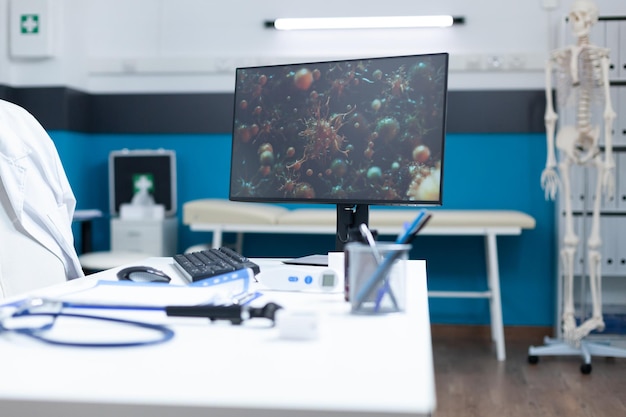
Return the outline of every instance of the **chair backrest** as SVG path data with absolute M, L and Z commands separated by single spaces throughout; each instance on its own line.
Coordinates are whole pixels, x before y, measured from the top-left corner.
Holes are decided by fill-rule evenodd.
M 22 230 L 19 224 L 15 222 L 15 214 L 9 200 L 2 183 L 0 183 L 0 298 L 14 296 L 40 288 L 66 281 L 66 275 L 63 262 L 45 247 Z
M 33 116 L 22 108 L 6 101 L 0 100 L 0 296 L 5 297 L 75 278 L 83 275 L 74 246 L 71 224 L 76 202 L 53 141 Z

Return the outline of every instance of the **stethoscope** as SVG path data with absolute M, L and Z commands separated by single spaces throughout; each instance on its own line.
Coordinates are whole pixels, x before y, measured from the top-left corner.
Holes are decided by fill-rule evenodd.
M 276 311 L 283 308 L 275 303 L 268 303 L 263 307 L 251 307 L 246 304 L 260 295 L 258 293 L 247 293 L 233 300 L 234 304 L 227 305 L 169 306 L 164 308 L 107 306 L 97 305 L 79 304 L 42 298 L 29 298 L 13 305 L 12 312 L 3 316 L 0 310 L 0 334 L 5 332 L 23 335 L 51 345 L 77 347 L 102 347 L 106 348 L 142 346 L 159 344 L 171 340 L 174 336 L 174 331 L 165 325 L 104 316 L 68 312 L 67 309 L 130 309 L 164 311 L 167 316 L 204 317 L 211 321 L 220 320 L 226 320 L 234 324 L 240 324 L 244 321 L 254 318 L 260 318 L 269 319 L 273 325 Z M 156 335 L 152 338 L 114 342 L 89 342 L 60 340 L 49 335 L 58 318 L 73 318 L 105 322 L 128 326 L 151 331 Z M 22 320 L 30 318 L 48 318 L 44 323 L 36 325 L 25 325 Z
M 86 314 L 72 313 L 63 310 L 73 305 L 64 302 L 39 298 L 30 298 L 16 305 L 16 309 L 10 314 L 4 317 L 0 316 L 0 333 L 10 332 L 26 336 L 51 345 L 78 347 L 101 347 L 105 348 L 143 346 L 163 343 L 172 339 L 175 331 L 164 325 L 125 319 Z M 90 342 L 61 340 L 48 336 L 49 332 L 60 317 L 91 320 L 129 326 L 151 331 L 156 335 L 151 338 L 114 342 Z M 22 324 L 29 318 L 49 318 L 43 324 L 33 325 L 26 325 Z

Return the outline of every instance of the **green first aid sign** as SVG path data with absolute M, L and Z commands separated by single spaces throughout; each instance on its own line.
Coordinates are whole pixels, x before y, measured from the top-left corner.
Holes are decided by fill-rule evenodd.
M 133 184 L 133 189 L 134 193 L 137 193 L 143 191 L 150 193 L 154 191 L 154 177 L 152 173 L 136 173 L 138 174 L 133 174 L 132 178 Z
M 60 2 L 52 0 L 11 0 L 9 9 L 10 17 L 9 21 L 10 25 L 9 48 L 11 57 L 18 58 L 49 58 L 54 56 L 54 43 L 53 30 L 55 25 L 59 27 L 59 22 L 54 19 L 60 17 L 60 13 L 53 13 L 56 7 L 61 7 Z
M 21 34 L 39 34 L 39 15 L 35 14 L 21 14 L 20 17 L 20 24 Z

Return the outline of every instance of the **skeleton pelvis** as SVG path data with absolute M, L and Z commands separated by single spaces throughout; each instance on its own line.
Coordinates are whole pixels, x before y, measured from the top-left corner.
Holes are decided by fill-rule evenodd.
M 574 126 L 569 125 L 560 127 L 556 137 L 556 147 L 567 154 L 571 159 L 580 164 L 587 162 L 595 156 L 599 151 L 598 145 L 599 133 L 600 131 L 598 126 L 594 126 L 593 129 L 586 130 L 582 130 Z

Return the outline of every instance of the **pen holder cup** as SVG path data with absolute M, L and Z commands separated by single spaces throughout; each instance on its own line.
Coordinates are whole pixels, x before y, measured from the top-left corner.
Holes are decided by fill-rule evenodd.
M 349 262 L 348 268 L 349 290 L 349 297 L 352 314 L 382 314 L 405 311 L 406 302 L 406 261 L 410 250 L 412 246 L 408 244 L 380 243 L 376 245 L 376 249 L 361 243 L 350 243 L 345 246 Z

